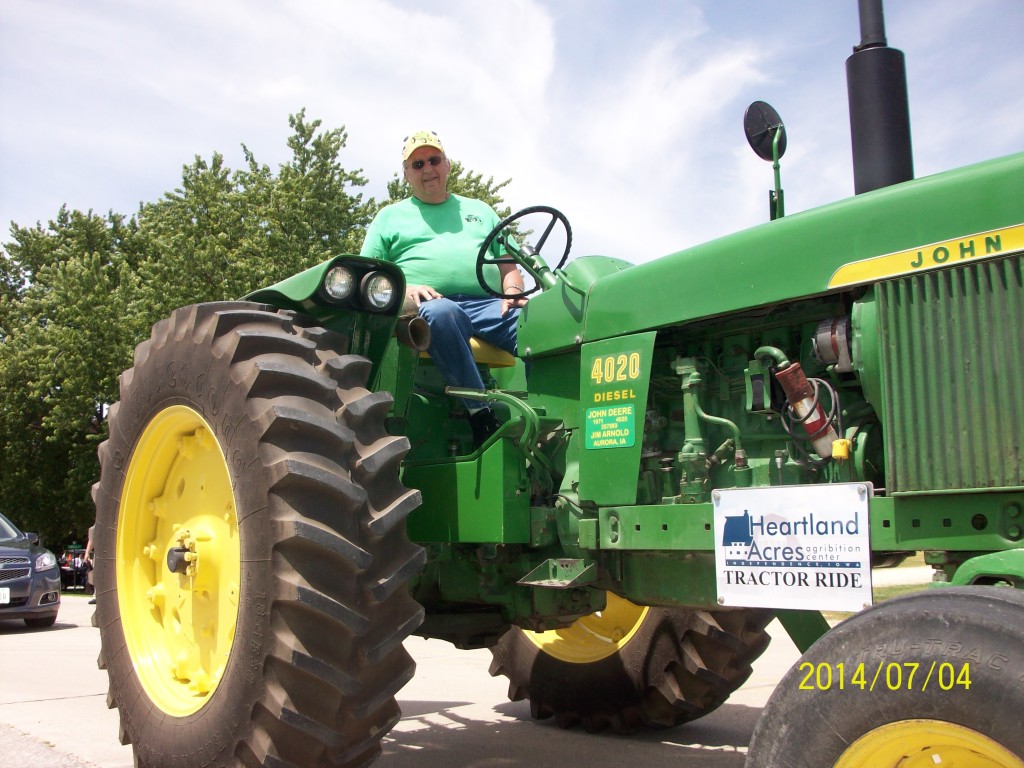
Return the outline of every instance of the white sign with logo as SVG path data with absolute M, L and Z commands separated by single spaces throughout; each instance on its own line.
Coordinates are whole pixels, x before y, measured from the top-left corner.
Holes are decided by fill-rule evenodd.
M 850 611 L 857 611 L 872 604 L 868 502 L 872 492 L 870 483 L 837 484 L 718 490 L 713 492 L 717 587 L 720 604 L 730 606 Z

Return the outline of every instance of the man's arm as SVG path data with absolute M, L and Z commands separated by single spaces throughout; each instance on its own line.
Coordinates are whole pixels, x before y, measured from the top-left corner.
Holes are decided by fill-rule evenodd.
M 512 294 L 521 293 L 524 289 L 524 285 L 523 278 L 515 264 L 503 263 L 498 265 L 501 278 L 502 289 L 502 293 L 507 294 Z M 527 301 L 527 297 L 519 298 L 503 298 L 501 306 L 501 314 L 505 315 L 509 308 L 519 308 L 524 307 Z

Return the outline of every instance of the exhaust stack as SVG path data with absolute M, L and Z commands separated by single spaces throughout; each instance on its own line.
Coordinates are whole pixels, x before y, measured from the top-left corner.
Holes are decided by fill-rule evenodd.
M 888 47 L 885 35 L 882 0 L 859 0 L 861 41 L 846 63 L 854 172 L 855 193 L 859 194 L 914 178 L 905 62 L 904 55 L 900 50 Z

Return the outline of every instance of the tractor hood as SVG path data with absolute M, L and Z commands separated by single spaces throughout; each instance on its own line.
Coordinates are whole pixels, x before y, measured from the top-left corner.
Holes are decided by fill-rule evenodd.
M 582 325 L 582 341 L 590 341 L 697 320 L 814 295 L 841 291 L 852 287 L 918 271 L 952 266 L 970 259 L 983 259 L 1024 249 L 1024 157 L 1024 153 L 888 187 L 765 224 L 596 279 L 577 317 L 576 334 Z M 550 348 L 539 335 L 526 340 L 536 354 Z

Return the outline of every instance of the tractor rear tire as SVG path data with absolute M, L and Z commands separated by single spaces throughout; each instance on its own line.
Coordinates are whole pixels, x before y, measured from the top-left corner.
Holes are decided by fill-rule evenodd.
M 770 639 L 764 629 L 773 616 L 768 610 L 711 611 L 641 607 L 610 594 L 606 610 L 581 619 L 565 630 L 535 633 L 516 628 L 509 630 L 492 649 L 491 675 L 505 674 L 510 680 L 508 695 L 514 701 L 529 699 L 534 719 L 554 718 L 560 728 L 580 726 L 592 732 L 608 729 L 625 734 L 641 728 L 671 727 L 702 717 L 720 706 L 751 674 L 751 663 L 766 649 Z
M 868 768 L 898 765 L 944 765 L 1019 768 L 1024 764 L 1024 741 L 1021 737 L 1019 713 L 1024 711 L 1024 591 L 1006 587 L 944 587 L 890 599 L 841 623 L 818 640 L 783 677 L 765 707 L 751 738 L 746 764 L 747 768 Z
M 419 502 L 419 494 L 401 485 L 398 467 L 409 446 L 405 438 L 388 436 L 383 425 L 391 396 L 366 390 L 370 361 L 346 353 L 345 340 L 298 315 L 247 302 L 188 306 L 155 325 L 150 339 L 137 346 L 133 368 L 121 375 L 120 402 L 109 410 L 110 438 L 100 446 L 101 477 L 93 492 L 97 508 L 96 549 L 97 622 L 102 642 L 99 664 L 109 674 L 108 706 L 119 708 L 121 743 L 132 743 L 137 767 L 236 766 L 284 768 L 365 767 L 380 754 L 380 740 L 400 716 L 394 694 L 413 676 L 414 664 L 401 643 L 422 621 L 422 610 L 408 594 L 407 582 L 423 565 L 423 552 L 406 538 L 404 518 Z

